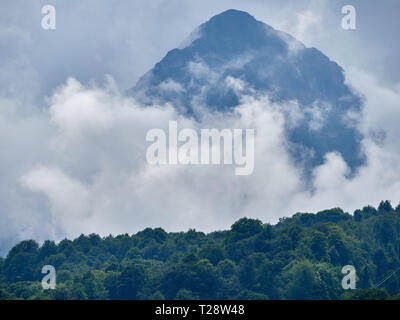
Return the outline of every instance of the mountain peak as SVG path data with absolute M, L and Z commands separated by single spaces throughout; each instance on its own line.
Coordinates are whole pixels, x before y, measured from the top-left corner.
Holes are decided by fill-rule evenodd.
M 243 95 L 266 96 L 273 102 L 282 103 L 295 100 L 303 112 L 303 118 L 295 127 L 287 128 L 287 135 L 294 148 L 297 160 L 301 161 L 305 154 L 309 154 L 311 166 L 322 164 L 325 153 L 338 151 L 352 169 L 363 163 L 360 154 L 360 135 L 356 128 L 349 125 L 345 115 L 350 112 L 359 113 L 362 101 L 346 84 L 342 68 L 317 49 L 305 47 L 300 41 L 257 20 L 246 12 L 231 9 L 220 13 L 201 25 L 196 32 L 196 38 L 183 48 L 172 50 L 144 76 L 139 81 L 134 89 L 135 97 L 145 103 L 170 103 L 183 113 L 197 117 L 196 111 L 201 107 L 211 111 L 228 112 L 240 104 Z M 231 87 L 228 80 L 233 78 L 240 80 L 244 85 L 240 93 Z
M 232 21 L 236 21 L 234 22 L 241 21 L 251 21 L 256 22 L 256 19 L 248 13 L 247 12 L 234 9 L 230 9 L 214 16 L 210 19 L 210 23 L 212 21 L 225 21 L 223 22 Z
M 247 12 L 231 9 L 230 9 L 215 16 L 200 26 L 199 30 L 203 40 L 208 43 L 212 43 L 214 48 L 221 48 L 230 50 L 234 50 L 233 53 L 238 52 L 243 48 L 256 46 L 260 44 L 265 44 L 264 38 L 268 35 L 268 31 L 273 30 L 271 27 L 257 20 Z M 270 39 L 269 44 L 276 45 L 276 40 L 282 42 L 282 39 L 276 39 L 276 34 L 270 32 L 269 36 L 273 39 Z

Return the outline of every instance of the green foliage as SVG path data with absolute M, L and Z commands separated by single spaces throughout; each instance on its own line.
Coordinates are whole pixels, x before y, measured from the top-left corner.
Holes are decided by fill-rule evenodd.
M 0 299 L 56 299 L 60 300 L 79 299 L 177 299 L 182 300 L 205 299 L 248 299 L 253 300 L 276 299 L 400 299 L 400 281 L 396 271 L 400 266 L 400 205 L 394 209 L 389 201 L 383 201 L 377 209 L 367 206 L 351 215 L 337 208 L 316 213 L 297 213 L 291 218 L 281 219 L 277 225 L 262 224 L 259 220 L 243 218 L 233 224 L 230 230 L 205 234 L 192 229 L 187 232 L 169 233 L 160 228 L 154 229 L 148 228 L 136 234 L 101 237 L 95 234 L 83 235 L 72 241 L 66 239 L 57 244 L 52 241 L 46 241 L 40 246 L 33 240 L 23 241 L 12 248 L 6 258 L 0 258 Z M 341 286 L 341 268 L 346 264 L 354 265 L 357 271 L 357 290 L 344 291 Z M 40 282 L 42 278 L 41 269 L 45 265 L 53 265 L 57 271 L 57 290 L 43 290 Z M 378 288 L 374 288 L 374 284 L 379 284 Z
M 360 289 L 349 292 L 347 292 L 342 295 L 342 299 L 347 300 L 385 300 L 389 298 L 389 296 L 385 289 L 381 289 L 372 288 L 368 289 Z

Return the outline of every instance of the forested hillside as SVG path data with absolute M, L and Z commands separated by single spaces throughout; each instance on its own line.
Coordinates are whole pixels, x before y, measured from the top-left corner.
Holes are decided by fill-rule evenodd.
M 21 242 L 10 250 L 6 258 L 0 260 L 0 299 L 395 299 L 400 296 L 400 280 L 395 272 L 400 266 L 400 205 L 395 209 L 386 200 L 376 209 L 369 206 L 355 212 L 351 215 L 339 209 L 326 210 L 316 214 L 299 213 L 290 218 L 283 219 L 276 225 L 264 224 L 258 220 L 244 218 L 234 223 L 229 231 L 219 231 L 207 234 L 193 230 L 179 233 L 168 233 L 161 229 L 147 229 L 133 235 L 110 236 L 103 238 L 95 234 L 80 237 L 72 241 L 66 239 L 57 244 L 48 240 L 41 246 L 31 240 Z M 357 272 L 357 290 L 345 291 L 340 284 L 344 276 L 340 271 L 344 265 L 353 265 Z M 43 290 L 41 284 L 43 265 L 53 265 L 57 271 L 57 286 L 55 290 Z M 389 278 L 377 288 L 373 287 L 385 278 Z

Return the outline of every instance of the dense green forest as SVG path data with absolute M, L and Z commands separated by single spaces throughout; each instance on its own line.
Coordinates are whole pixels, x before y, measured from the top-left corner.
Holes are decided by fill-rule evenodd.
M 355 212 L 351 215 L 337 208 L 316 213 L 297 213 L 293 217 L 281 219 L 276 225 L 264 224 L 258 220 L 244 218 L 234 223 L 229 231 L 219 231 L 207 234 L 193 230 L 177 233 L 168 233 L 161 229 L 147 229 L 133 235 L 127 234 L 102 238 L 95 234 L 83 235 L 72 241 L 66 239 L 57 244 L 47 240 L 41 247 L 33 240 L 23 241 L 12 248 L 5 259 L 0 258 L 0 299 L 226 299 L 395 299 L 400 297 L 400 279 L 396 272 L 400 265 L 400 204 L 395 210 L 389 201 L 384 201 L 376 208 L 369 206 Z M 344 290 L 340 284 L 344 276 L 340 271 L 344 265 L 353 265 L 357 272 L 357 290 Z M 57 285 L 55 290 L 43 290 L 41 283 L 43 265 L 53 265 L 57 271 Z M 388 279 L 376 287 L 379 282 Z

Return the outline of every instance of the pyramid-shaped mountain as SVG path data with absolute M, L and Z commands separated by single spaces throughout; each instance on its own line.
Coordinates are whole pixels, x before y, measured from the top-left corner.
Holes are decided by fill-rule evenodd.
M 338 151 L 353 170 L 363 162 L 360 152 L 360 135 L 354 124 L 354 115 L 360 114 L 361 100 L 346 84 L 343 69 L 317 49 L 305 47 L 300 41 L 257 20 L 246 12 L 235 10 L 228 10 L 212 18 L 193 32 L 186 46 L 169 51 L 166 56 L 139 80 L 133 91 L 134 96 L 143 103 L 170 103 L 182 112 L 188 115 L 198 116 L 199 107 L 203 110 L 228 112 L 240 103 L 241 96 L 246 95 L 261 96 L 266 95 L 275 103 L 294 101 L 300 106 L 302 116 L 295 125 L 287 126 L 286 130 L 291 152 L 296 162 L 310 168 L 322 163 L 327 152 Z

